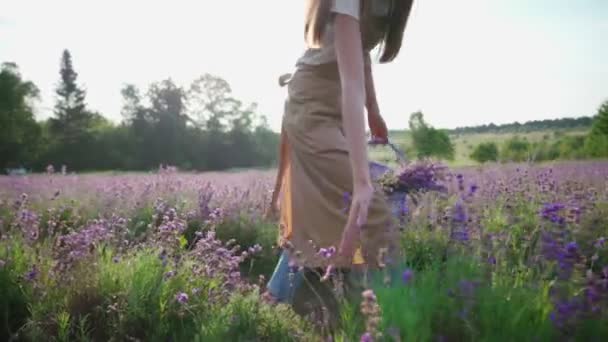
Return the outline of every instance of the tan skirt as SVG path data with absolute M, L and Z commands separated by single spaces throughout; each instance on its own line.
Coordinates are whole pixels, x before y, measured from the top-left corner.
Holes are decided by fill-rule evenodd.
M 280 201 L 281 214 L 280 242 L 288 241 L 296 252 L 295 256 L 299 264 L 306 267 L 325 267 L 330 261 L 317 254 L 320 248 L 338 247 L 344 230 L 348 215 L 346 195 L 352 193 L 353 186 L 352 171 L 342 124 L 341 103 L 341 88 L 337 62 L 318 66 L 308 66 L 299 68 L 288 83 L 288 96 L 285 106 L 282 128 L 287 138 L 288 151 Z M 366 266 L 373 268 L 383 264 L 382 257 L 392 242 L 396 242 L 389 205 L 384 195 L 378 190 L 369 209 L 367 224 L 362 227 L 360 255 L 354 261 L 365 261 Z M 337 263 L 337 267 L 350 267 L 354 263 Z

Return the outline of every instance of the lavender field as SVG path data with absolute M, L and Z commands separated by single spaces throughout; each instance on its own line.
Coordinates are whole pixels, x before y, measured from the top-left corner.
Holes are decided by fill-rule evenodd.
M 295 312 L 287 306 L 271 304 L 262 298 L 263 287 L 278 260 L 276 223 L 265 219 L 274 172 L 188 174 L 170 171 L 146 174 L 54 174 L 0 177 L 0 340 L 7 341 L 346 341 L 598 341 L 608 339 L 608 179 L 608 162 L 580 162 L 535 166 L 513 164 L 450 170 L 445 181 L 447 192 L 433 191 L 407 199 L 400 209 L 402 260 L 398 260 L 401 278 L 390 286 L 375 278 L 356 299 L 342 297 L 336 288 L 340 309 L 331 320 L 337 322 L 330 330 L 327 318 Z

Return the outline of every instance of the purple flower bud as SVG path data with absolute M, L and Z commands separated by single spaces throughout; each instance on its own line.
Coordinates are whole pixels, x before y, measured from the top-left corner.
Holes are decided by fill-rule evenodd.
M 181 304 L 185 304 L 188 302 L 189 298 L 187 294 L 183 292 L 181 292 L 176 295 L 176 301 Z
M 576 242 L 571 242 L 567 244 L 566 249 L 568 253 L 573 254 L 577 252 L 578 250 L 578 246 Z
M 372 333 L 367 332 L 361 336 L 360 341 L 363 342 L 373 342 L 373 338 L 371 334 Z
M 488 259 L 488 263 L 492 265 L 496 265 L 496 261 L 497 262 L 495 257 L 494 256 L 490 256 Z
M 405 284 L 409 284 L 410 282 L 413 278 L 414 273 L 413 272 L 411 269 L 406 269 L 402 274 L 402 280 L 404 283 Z

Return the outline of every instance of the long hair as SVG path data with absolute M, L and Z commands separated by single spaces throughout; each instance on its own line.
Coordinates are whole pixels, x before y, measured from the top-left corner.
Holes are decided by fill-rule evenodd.
M 391 0 L 389 13 L 386 17 L 376 18 L 371 14 L 371 2 L 375 0 L 361 0 L 361 21 L 363 38 L 366 38 L 366 33 L 375 30 L 377 39 L 371 42 L 372 46 L 381 45 L 380 63 L 385 63 L 393 61 L 400 52 L 403 40 L 405 30 L 411 11 L 413 0 Z M 309 47 L 319 47 L 327 24 L 331 18 L 331 8 L 332 0 L 307 0 L 304 32 L 305 40 Z

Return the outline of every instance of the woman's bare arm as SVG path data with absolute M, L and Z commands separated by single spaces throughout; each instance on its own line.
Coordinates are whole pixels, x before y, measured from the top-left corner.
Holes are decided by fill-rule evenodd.
M 355 187 L 359 185 L 367 186 L 371 182 L 369 173 L 365 129 L 365 110 L 366 94 L 363 52 L 359 22 L 353 17 L 341 14 L 337 14 L 335 18 L 335 47 L 342 87 L 342 99 L 343 125 L 348 143 Z
M 366 106 L 368 113 L 379 113 L 379 108 L 376 95 L 375 86 L 372 70 L 372 66 L 370 54 L 369 52 L 365 52 L 365 78 L 366 100 Z

